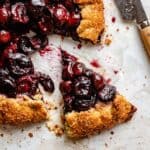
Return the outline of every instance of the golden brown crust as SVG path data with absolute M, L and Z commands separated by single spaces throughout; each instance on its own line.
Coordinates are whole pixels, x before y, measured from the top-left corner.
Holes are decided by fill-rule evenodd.
M 39 100 L 37 101 L 32 100 L 29 98 L 25 100 L 24 98 L 15 98 L 17 99 L 9 98 L 0 95 L 0 124 L 18 125 L 16 126 L 18 126 L 30 123 L 35 123 L 43 121 L 48 119 L 48 115 L 46 107 L 45 107 L 43 102 Z
M 75 3 L 79 4 L 79 5 L 81 8 L 81 14 L 82 18 L 80 22 L 80 24 L 77 29 L 78 36 L 83 39 L 86 39 L 92 41 L 93 43 L 97 43 L 100 35 L 104 30 L 105 26 L 104 13 L 104 8 L 103 1 L 101 0 L 74 0 Z
M 131 118 L 133 114 L 136 110 L 136 108 L 126 100 L 123 96 L 119 95 L 117 95 L 113 102 L 108 104 L 102 104 L 100 103 L 95 106 L 95 108 L 91 108 L 90 110 L 86 111 L 79 112 L 75 112 L 67 113 L 65 116 L 65 130 L 69 138 L 80 138 L 84 137 L 100 132 L 104 130 L 109 129 L 118 124 L 121 123 L 125 122 Z

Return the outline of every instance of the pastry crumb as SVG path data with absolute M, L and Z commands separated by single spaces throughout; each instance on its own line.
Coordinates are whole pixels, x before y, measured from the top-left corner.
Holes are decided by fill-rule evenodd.
M 110 134 L 113 135 L 114 133 L 114 131 L 111 131 Z
M 112 40 L 108 38 L 106 38 L 105 41 L 105 45 L 109 46 L 112 42 Z
M 5 135 L 1 133 L 0 136 L 3 137 Z
M 105 143 L 105 147 L 108 147 L 108 145 L 109 144 Z
M 31 139 L 33 137 L 33 133 L 29 132 L 31 133 L 28 133 L 28 135 Z
M 54 132 L 56 136 L 60 137 L 61 136 L 64 134 L 64 130 L 61 126 L 56 124 L 57 125 L 51 125 L 47 123 L 46 125 L 49 130 L 50 131 Z

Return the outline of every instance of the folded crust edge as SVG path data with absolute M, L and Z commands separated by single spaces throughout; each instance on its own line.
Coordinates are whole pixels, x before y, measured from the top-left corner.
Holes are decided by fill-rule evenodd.
M 70 138 L 74 138 L 76 139 L 81 138 L 101 132 L 101 131 L 109 129 L 113 127 L 118 124 L 125 122 L 131 119 L 133 115 L 136 110 L 136 107 L 134 106 L 126 100 L 126 98 L 121 95 L 118 94 L 114 100 L 114 101 L 108 104 L 101 104 L 103 103 L 96 104 L 95 108 L 91 108 L 91 109 L 87 111 L 75 112 L 74 111 L 69 113 L 65 114 L 65 131 L 68 137 Z

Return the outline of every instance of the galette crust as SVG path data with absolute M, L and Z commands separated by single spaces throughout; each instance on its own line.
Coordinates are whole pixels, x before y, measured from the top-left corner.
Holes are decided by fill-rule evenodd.
M 74 111 L 66 114 L 65 117 L 65 131 L 68 137 L 73 138 L 80 138 L 84 137 L 100 132 L 104 130 L 109 129 L 116 125 L 127 121 L 131 119 L 133 115 L 133 114 L 136 110 L 136 108 L 130 103 L 124 97 L 120 95 L 117 95 L 113 102 L 108 104 L 104 104 L 100 103 L 95 106 L 95 108 L 91 108 L 91 109 L 87 111 L 75 112 Z
M 36 101 L 29 99 L 31 98 L 12 98 L 8 98 L 4 96 L 0 95 L 0 124 L 6 124 L 18 126 L 23 125 L 30 123 L 36 123 L 41 122 L 48 119 L 48 113 L 46 108 L 41 100 L 34 100 Z
M 97 43 L 100 35 L 101 35 L 104 30 L 105 26 L 104 12 L 104 8 L 103 1 L 101 0 L 74 0 L 75 3 L 79 4 L 79 5 L 81 9 L 81 14 L 82 20 L 81 18 L 80 24 L 77 29 L 78 36 L 83 39 L 86 39 L 92 41 L 93 43 Z

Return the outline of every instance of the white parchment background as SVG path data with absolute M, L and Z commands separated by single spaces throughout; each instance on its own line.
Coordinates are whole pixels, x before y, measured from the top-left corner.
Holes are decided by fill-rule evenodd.
M 52 43 L 59 47 L 61 46 L 62 48 L 79 57 L 90 67 L 89 62 L 94 59 L 98 60 L 102 67 L 100 70 L 98 69 L 95 71 L 100 71 L 104 72 L 107 77 L 112 79 L 112 83 L 116 85 L 119 91 L 129 99 L 139 109 L 131 121 L 125 124 L 116 127 L 109 131 L 106 131 L 99 135 L 92 136 L 92 137 L 74 142 L 69 140 L 64 137 L 57 137 L 45 127 L 45 124 L 40 125 L 36 125 L 24 128 L 23 132 L 19 129 L 13 129 L 10 127 L 0 129 L 0 134 L 3 134 L 4 136 L 0 138 L 0 150 L 70 150 L 142 150 L 149 150 L 150 144 L 150 62 L 147 55 L 144 50 L 138 34 L 136 26 L 134 24 L 122 22 L 118 11 L 112 0 L 105 0 L 106 24 L 108 25 L 106 34 L 112 35 L 112 44 L 109 46 L 104 46 L 103 49 L 100 45 L 94 46 L 87 44 L 82 44 L 82 48 L 79 50 L 77 47 L 78 43 L 74 42 L 70 39 L 63 40 L 58 36 L 50 36 L 50 43 Z M 49 94 L 45 92 L 45 99 L 52 101 L 59 105 L 60 95 L 58 88 L 58 85 L 61 77 L 60 73 L 61 71 L 61 67 L 59 54 L 59 50 L 56 48 L 55 50 L 47 54 L 48 56 L 41 57 L 38 53 L 33 56 L 34 64 L 36 69 L 44 72 L 51 75 L 56 85 L 56 90 L 54 94 L 49 98 Z M 60 117 L 60 110 L 58 110 L 49 112 L 52 114 L 52 123 L 58 122 Z M 150 4 L 149 0 L 142 0 L 147 13 L 150 18 Z M 112 24 L 111 18 L 115 16 L 116 18 L 116 22 Z M 31 132 L 33 133 L 33 137 L 31 139 L 27 134 Z M 114 69 L 115 70 L 119 71 L 117 75 L 113 73 Z M 109 134 L 112 130 L 115 134 Z M 119 28 L 119 32 L 115 31 Z M 127 26 L 129 28 L 127 31 Z

